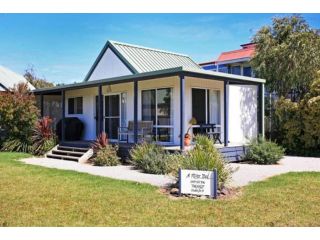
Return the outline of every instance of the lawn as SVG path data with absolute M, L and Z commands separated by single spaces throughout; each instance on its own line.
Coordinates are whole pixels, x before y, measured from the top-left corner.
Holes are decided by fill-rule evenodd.
M 149 185 L 111 179 L 70 171 L 51 169 L 23 164 L 15 159 L 26 157 L 26 154 L 6 153 L 0 153 L 0 226 L 154 226 L 319 226 L 320 206 L 320 173 L 290 173 L 275 177 L 265 181 L 252 184 L 242 189 L 242 193 L 239 197 L 226 200 L 199 200 L 193 199 L 173 200 L 160 193 L 157 188 Z

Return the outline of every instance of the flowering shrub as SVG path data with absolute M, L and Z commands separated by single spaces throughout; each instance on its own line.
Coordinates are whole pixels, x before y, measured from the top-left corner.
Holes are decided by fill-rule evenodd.
M 114 166 L 120 164 L 119 157 L 117 156 L 117 152 L 118 148 L 119 147 L 110 145 L 109 142 L 106 132 L 102 132 L 97 138 L 93 144 L 92 143 L 93 152 L 94 150 L 94 155 L 91 161 L 94 165 L 99 166 Z
M 119 164 L 120 163 L 119 158 L 117 155 L 117 150 L 118 150 L 117 146 L 107 145 L 106 146 L 100 149 L 99 150 L 93 160 L 93 164 L 97 166 L 115 166 Z
M 36 106 L 35 96 L 31 92 L 30 94 L 27 84 L 22 83 L 17 85 L 10 92 L 0 93 L 0 128 L 3 135 L 3 139 L 2 150 L 9 151 L 19 151 L 30 152 L 32 144 L 31 138 L 34 126 L 39 116 L 39 112 Z

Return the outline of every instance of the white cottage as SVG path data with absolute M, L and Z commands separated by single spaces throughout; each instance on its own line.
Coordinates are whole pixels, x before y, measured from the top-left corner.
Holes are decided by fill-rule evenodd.
M 67 129 L 66 120 L 71 117 L 77 117 L 83 124 L 84 128 L 79 141 L 84 142 L 94 140 L 100 132 L 106 131 L 111 142 L 117 143 L 121 146 L 129 146 L 140 141 L 142 122 L 152 122 L 151 133 L 153 141 L 170 149 L 185 149 L 184 136 L 190 126 L 189 122 L 193 118 L 197 121 L 191 127 L 190 133 L 203 132 L 214 135 L 218 147 L 223 147 L 225 152 L 228 147 L 235 152 L 239 150 L 234 148 L 244 145 L 251 139 L 264 134 L 264 86 L 265 80 L 261 79 L 204 70 L 188 56 L 176 53 L 118 42 L 108 41 L 92 66 L 83 82 L 36 90 L 34 92 L 39 98 L 42 115 L 52 115 L 54 106 L 61 105 L 60 115 L 50 116 L 61 122 L 61 129 Z M 65 131 L 61 131 L 61 144 L 67 144 Z M 132 133 L 123 131 L 128 125 L 132 127 Z

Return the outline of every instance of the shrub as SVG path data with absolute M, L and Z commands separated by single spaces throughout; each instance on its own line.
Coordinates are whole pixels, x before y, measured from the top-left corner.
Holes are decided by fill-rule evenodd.
M 293 102 L 289 99 L 280 98 L 275 105 L 275 114 L 276 130 L 277 134 L 276 139 L 280 144 L 286 148 L 287 153 L 300 155 L 315 156 L 320 156 L 320 80 L 320 72 L 318 78 L 310 85 L 310 92 L 305 95 L 301 101 L 297 102 Z
M 97 166 L 115 166 L 119 164 L 119 158 L 117 155 L 117 150 L 118 150 L 117 146 L 107 145 L 97 151 L 96 155 L 93 159 L 93 164 Z
M 2 151 L 17 152 L 25 152 L 27 153 L 32 152 L 32 145 L 28 142 L 24 142 L 19 139 L 8 138 L 10 139 L 6 139 L 2 144 L 2 148 L 1 149 Z
M 248 147 L 245 157 L 245 159 L 257 164 L 274 164 L 278 162 L 283 156 L 284 154 L 284 150 L 282 147 L 271 141 L 268 141 L 261 138 L 257 138 L 259 139 L 252 141 Z
M 105 132 L 102 132 L 97 138 L 93 144 L 92 143 L 93 152 L 94 150 L 94 155 L 92 159 L 92 163 L 97 166 L 115 166 L 119 164 L 119 158 L 117 155 L 118 147 L 116 146 L 109 145 L 109 143 L 107 135 Z
M 34 125 L 38 118 L 39 114 L 36 104 L 34 95 L 29 92 L 27 84 L 21 84 L 16 85 L 10 92 L 0 93 L 0 128 L 3 133 L 5 133 L 3 147 L 2 145 L 2 150 L 14 149 L 16 151 L 31 151 L 31 147 L 32 143 L 31 138 Z
M 229 165 L 224 159 L 220 153 L 215 147 L 213 141 L 206 136 L 202 135 L 197 135 L 195 138 L 195 147 L 191 150 L 186 153 L 182 158 L 181 168 L 185 169 L 194 170 L 204 170 L 209 171 L 217 168 L 218 176 L 218 184 L 220 189 L 224 188 L 223 187 L 231 177 L 232 170 Z
M 32 140 L 33 142 L 33 153 L 36 155 L 43 155 L 51 149 L 56 145 L 56 137 L 52 130 L 51 123 L 52 125 L 52 120 L 48 117 L 44 117 L 41 119 L 37 121 L 33 130 Z
M 177 171 L 179 167 L 179 157 L 176 155 L 171 155 L 165 151 L 162 147 L 155 144 L 151 143 L 144 142 L 135 146 L 130 152 L 131 159 L 131 163 L 137 168 L 142 170 L 146 173 L 157 174 L 169 174 Z

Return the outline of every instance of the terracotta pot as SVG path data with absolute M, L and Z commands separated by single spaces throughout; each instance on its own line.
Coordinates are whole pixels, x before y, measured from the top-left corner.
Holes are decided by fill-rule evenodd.
M 191 136 L 188 134 L 186 134 L 184 138 L 184 145 L 186 146 L 190 146 L 191 142 Z

